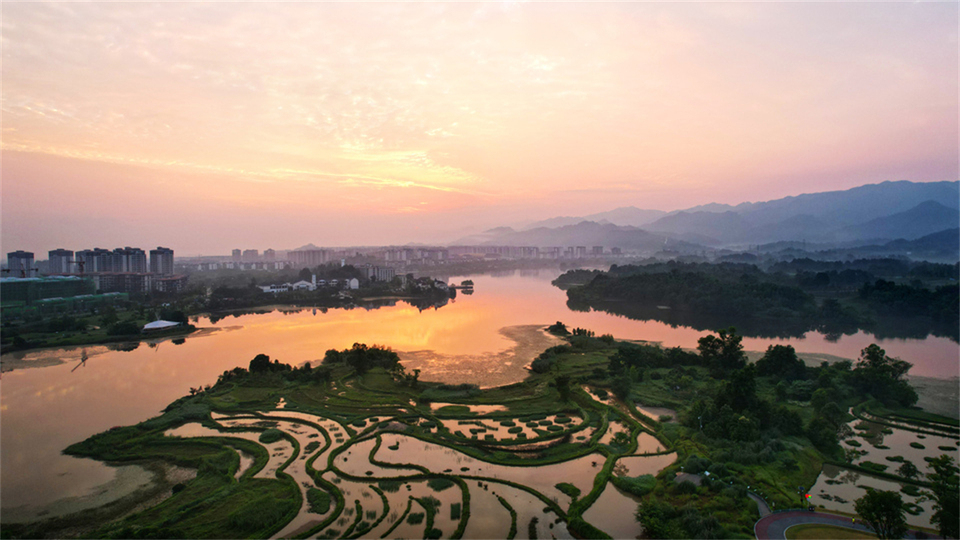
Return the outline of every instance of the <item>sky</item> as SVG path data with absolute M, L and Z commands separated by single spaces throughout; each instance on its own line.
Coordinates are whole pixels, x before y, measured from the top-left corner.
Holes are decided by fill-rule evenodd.
M 629 206 L 670 211 L 712 202 L 735 204 L 893 180 L 958 180 L 958 3 L 757 3 L 507 3 L 2 3 L 2 133 L 0 245 L 4 251 L 67 249 L 170 246 L 180 255 L 227 254 L 231 248 L 286 249 L 309 243 L 332 246 L 446 242 L 483 229 L 566 215 L 583 215 Z

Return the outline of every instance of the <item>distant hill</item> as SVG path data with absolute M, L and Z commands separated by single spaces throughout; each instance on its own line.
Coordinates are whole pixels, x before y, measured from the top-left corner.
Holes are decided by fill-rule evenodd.
M 522 228 L 526 230 L 544 227 L 551 228 L 577 224 L 584 221 L 589 221 L 601 224 L 609 223 L 614 225 L 640 227 L 654 221 L 668 213 L 660 210 L 647 210 L 631 206 L 617 208 L 611 211 L 593 214 L 580 217 L 558 217 L 536 222 Z
M 799 242 L 803 245 L 821 244 L 825 249 L 848 249 L 860 246 L 878 246 L 895 239 L 912 240 L 957 226 L 960 221 L 960 181 L 919 183 L 907 181 L 890 181 L 861 186 L 847 190 L 806 194 L 762 202 L 747 202 L 735 206 L 712 203 L 670 213 L 628 206 L 580 217 L 556 217 L 531 224 L 517 230 L 501 227 L 459 239 L 454 244 L 488 244 L 550 246 L 599 245 L 629 249 L 649 249 L 655 242 L 671 242 L 693 249 L 706 247 L 738 249 L 749 246 Z
M 722 243 L 736 242 L 741 240 L 749 234 L 753 226 L 741 216 L 733 211 L 717 212 L 698 211 L 696 212 L 681 212 L 665 216 L 650 224 L 646 227 L 648 230 L 681 235 L 692 234 L 714 239 Z
M 293 250 L 291 251 L 299 251 L 314 250 L 318 250 L 323 249 L 311 243 L 308 244 L 300 247 Z
M 847 227 L 838 232 L 838 240 L 848 239 L 870 237 L 911 240 L 953 227 L 960 223 L 960 212 L 955 208 L 948 207 L 936 201 L 927 200 L 906 211 L 874 219 L 858 225 Z
M 739 214 L 756 225 L 773 224 L 798 215 L 808 215 L 838 227 L 858 224 L 908 210 L 926 201 L 938 201 L 947 206 L 955 209 L 960 208 L 960 186 L 957 181 L 947 182 L 915 183 L 907 181 L 890 181 L 877 184 L 870 184 L 846 190 L 807 194 L 754 204 L 743 208 L 737 207 Z
M 936 253 L 947 259 L 955 261 L 960 259 L 960 228 L 952 228 L 931 234 L 912 240 L 895 240 L 887 243 L 882 247 L 891 251 L 908 252 L 912 254 L 927 253 Z
M 584 221 L 577 224 L 553 228 L 543 227 L 529 230 L 506 232 L 494 236 L 482 243 L 488 245 L 505 245 L 546 247 L 603 246 L 608 249 L 612 247 L 619 247 L 623 249 L 649 251 L 671 250 L 685 252 L 693 252 L 702 250 L 703 246 L 671 238 L 665 235 L 653 233 L 634 227 Z

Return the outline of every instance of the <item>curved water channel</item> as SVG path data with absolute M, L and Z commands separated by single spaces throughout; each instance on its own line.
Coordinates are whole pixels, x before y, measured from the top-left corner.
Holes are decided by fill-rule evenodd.
M 375 309 L 288 310 L 280 308 L 257 314 L 239 314 L 214 321 L 202 316 L 197 321 L 198 327 L 210 329 L 176 343 L 169 339 L 124 351 L 116 347 L 94 346 L 12 353 L 0 358 L 3 370 L 0 409 L 0 506 L 6 522 L 55 515 L 67 497 L 71 508 L 103 504 L 103 485 L 113 482 L 112 494 L 143 486 L 145 471 L 134 466 L 114 468 L 95 461 L 61 455 L 65 447 L 111 427 L 135 423 L 156 415 L 170 402 L 188 393 L 190 388 L 214 383 L 221 372 L 244 365 L 259 352 L 293 365 L 319 360 L 328 348 L 347 348 L 355 342 L 387 345 L 398 351 L 408 369 L 421 368 L 421 379 L 458 383 L 468 381 L 491 387 L 523 379 L 527 362 L 555 341 L 537 328 L 558 320 L 622 338 L 660 342 L 666 346 L 694 347 L 704 332 L 685 327 L 673 327 L 654 321 L 639 321 L 600 312 L 574 312 L 566 307 L 566 294 L 550 284 L 557 271 L 526 271 L 497 276 L 470 276 L 476 284 L 476 294 L 462 295 L 439 309 L 420 310 L 401 301 Z M 763 351 L 769 344 L 790 343 L 799 351 L 822 357 L 856 358 L 862 348 L 876 341 L 890 354 L 915 363 L 911 374 L 946 379 L 958 376 L 957 344 L 945 338 L 878 340 L 863 332 L 831 341 L 821 334 L 810 333 L 801 339 L 744 339 L 745 349 Z M 84 350 L 89 358 L 85 365 L 76 367 Z

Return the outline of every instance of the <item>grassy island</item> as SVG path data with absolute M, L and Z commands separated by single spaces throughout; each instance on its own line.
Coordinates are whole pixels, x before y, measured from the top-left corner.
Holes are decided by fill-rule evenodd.
M 862 450 L 845 443 L 870 425 L 920 431 L 953 449 L 958 435 L 957 422 L 912 408 L 917 396 L 903 378 L 911 365 L 889 357 L 876 345 L 866 348 L 860 361 L 807 367 L 789 347 L 771 347 L 760 361 L 748 365 L 735 330 L 704 336 L 697 352 L 624 342 L 558 323 L 548 328 L 567 342 L 547 350 L 532 363 L 530 376 L 520 383 L 488 389 L 420 381 L 418 369 L 409 374 L 391 349 L 360 344 L 327 353 L 320 365 L 293 367 L 258 354 L 246 367 L 224 372 L 215 384 L 169 404 L 162 415 L 132 426 L 114 428 L 66 448 L 65 453 L 116 463 L 160 461 L 196 469 L 196 478 L 174 487 L 165 499 L 143 510 L 93 525 L 76 515 L 24 525 L 3 524 L 3 538 L 77 535 L 102 538 L 259 538 L 274 536 L 305 538 L 410 538 L 512 537 L 610 537 L 597 515 L 608 505 L 623 504 L 627 521 L 652 538 L 752 537 L 760 499 L 773 510 L 805 507 L 805 490 L 814 486 L 825 463 L 893 478 L 919 493 L 930 485 L 921 470 L 897 472 L 898 461 L 882 471 L 858 461 Z M 470 520 L 478 507 L 500 518 Z

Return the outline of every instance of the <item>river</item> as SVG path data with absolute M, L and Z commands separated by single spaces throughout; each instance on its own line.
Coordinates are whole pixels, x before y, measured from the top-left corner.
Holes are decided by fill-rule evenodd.
M 661 342 L 665 346 L 693 347 L 704 332 L 651 321 L 638 321 L 601 312 L 575 312 L 567 308 L 565 293 L 549 284 L 558 271 L 523 271 L 500 276 L 470 276 L 477 286 L 475 295 L 460 294 L 446 306 L 422 311 L 401 301 L 378 309 L 276 310 L 258 314 L 239 314 L 216 321 L 200 316 L 196 326 L 207 329 L 176 344 L 171 338 L 125 351 L 99 346 L 11 353 L 0 358 L 4 370 L 0 395 L 0 506 L 6 520 L 31 518 L 51 509 L 70 507 L 57 499 L 89 497 L 103 493 L 102 485 L 126 474 L 132 484 L 144 481 L 132 468 L 112 468 L 98 462 L 61 455 L 62 448 L 113 426 L 136 423 L 158 414 L 168 403 L 188 393 L 190 388 L 214 383 L 221 372 L 247 364 L 258 352 L 294 365 L 321 359 L 328 348 L 347 348 L 355 342 L 386 345 L 398 351 L 408 369 L 422 368 L 421 379 L 492 386 L 522 379 L 531 356 L 550 344 L 550 340 L 529 326 L 561 322 L 621 338 Z M 863 332 L 831 341 L 821 334 L 810 333 L 801 339 L 743 339 L 746 350 L 761 351 L 771 344 L 790 343 L 800 352 L 853 359 L 869 344 L 877 341 L 889 354 L 914 363 L 913 375 L 947 380 L 958 376 L 958 345 L 946 338 L 878 340 Z M 84 350 L 89 360 L 79 367 Z

